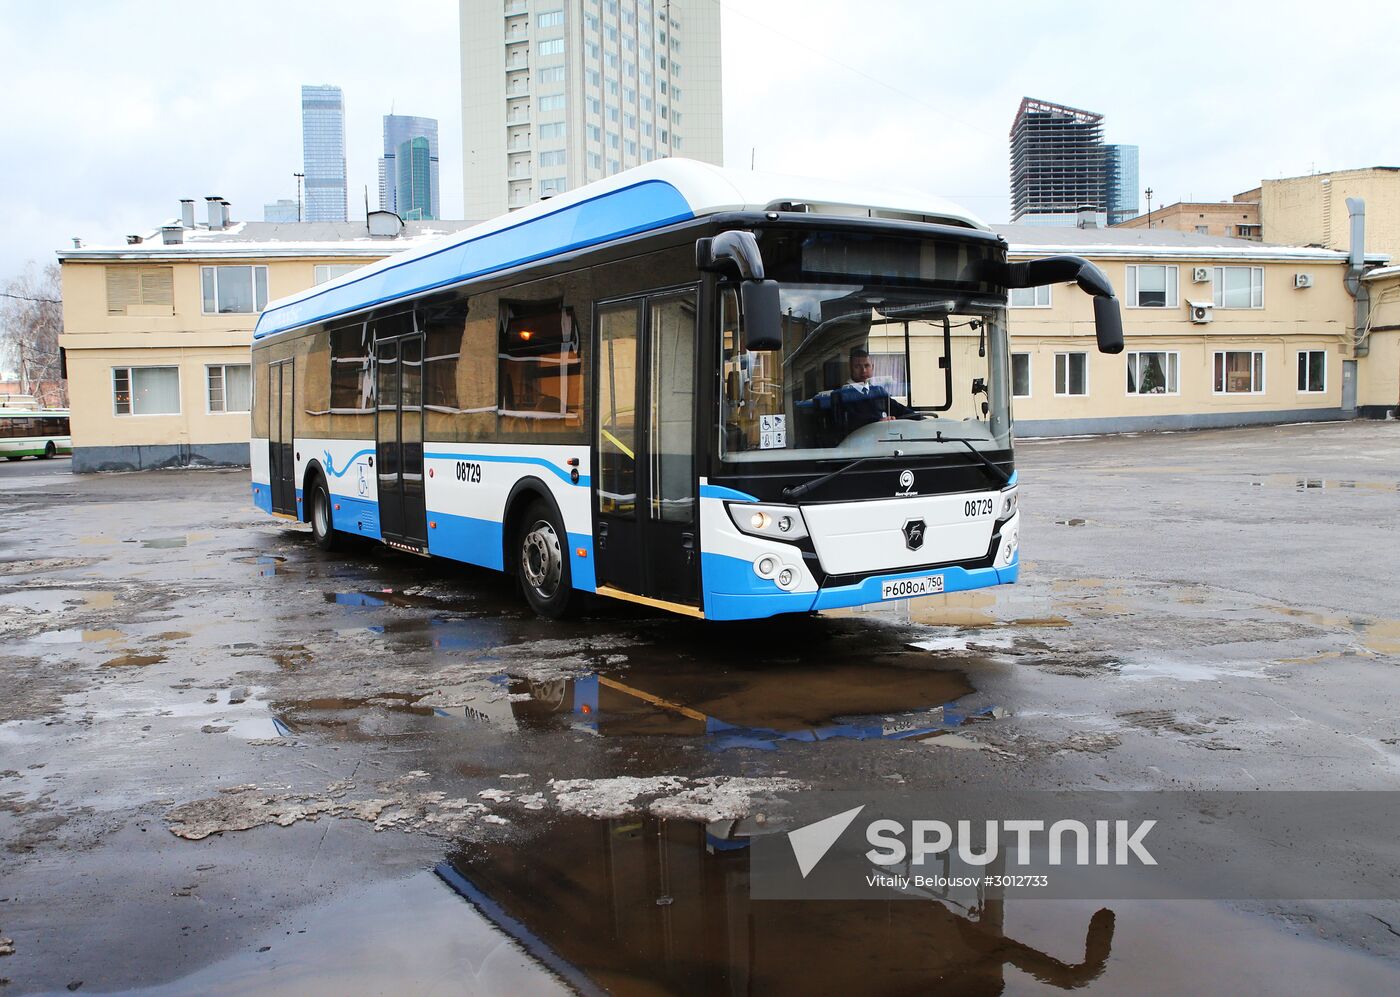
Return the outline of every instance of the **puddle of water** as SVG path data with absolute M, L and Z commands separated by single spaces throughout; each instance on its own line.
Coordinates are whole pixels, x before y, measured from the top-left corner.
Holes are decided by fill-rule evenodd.
M 84 598 L 84 608 L 96 611 L 110 610 L 116 606 L 116 593 L 111 591 L 88 592 Z
M 1271 922 L 1216 903 L 1114 901 L 1111 909 L 1098 902 L 1007 899 L 996 887 L 952 888 L 945 895 L 921 899 L 805 902 L 750 899 L 749 837 L 763 830 L 753 821 L 697 823 L 640 816 L 606 820 L 561 816 L 519 840 L 462 843 L 436 870 L 440 878 L 537 961 L 581 993 L 1009 993 L 1098 987 L 1104 993 L 1138 992 L 1146 979 L 1160 993 L 1336 990 L 1343 979 L 1354 992 L 1395 992 L 1400 972 L 1386 961 L 1275 928 Z
M 1072 527 L 1080 527 L 1086 525 L 1086 520 L 1082 518 L 1069 518 L 1071 519 L 1056 520 L 1054 521 L 1055 525 L 1060 525 Z
M 0 594 L 0 604 L 37 612 L 62 612 L 74 605 L 84 603 L 89 593 L 78 590 L 44 589 L 25 589 Z
M 1284 474 L 1277 474 L 1252 478 L 1250 484 L 1254 487 L 1276 487 L 1291 488 L 1298 492 L 1306 492 L 1339 489 L 1377 491 L 1389 492 L 1400 491 L 1400 482 L 1360 481 L 1349 479 L 1323 479 Z
M 168 538 L 156 538 L 139 541 L 143 549 L 166 549 L 181 548 L 187 546 L 188 541 L 188 537 L 170 537 Z M 135 541 L 129 540 L 124 542 L 130 543 Z
M 122 639 L 126 636 L 122 631 L 113 629 L 99 629 L 95 630 L 79 629 L 64 629 L 46 632 L 32 639 L 33 643 L 46 644 L 69 644 L 94 642 L 111 643 Z
M 1400 655 L 1400 619 L 1379 619 L 1363 616 L 1352 616 L 1323 613 L 1280 605 L 1262 607 L 1292 618 L 1301 619 L 1318 627 L 1336 631 L 1351 631 L 1365 650 L 1378 655 Z
M 282 572 L 286 559 L 281 555 L 252 555 L 233 558 L 234 563 L 257 566 L 259 577 L 272 577 Z
M 133 652 L 127 652 L 103 662 L 101 667 L 107 668 L 130 667 L 143 667 L 163 662 L 166 657 L 162 654 L 141 654 Z

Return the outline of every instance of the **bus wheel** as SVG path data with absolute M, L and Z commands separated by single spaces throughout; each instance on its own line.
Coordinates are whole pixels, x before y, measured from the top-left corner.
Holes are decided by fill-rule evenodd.
M 41 457 L 41 459 L 51 459 L 56 455 L 57 451 L 55 443 L 51 440 L 47 442 L 44 452 Z
M 321 550 L 330 551 L 337 550 L 340 545 L 337 535 L 334 529 L 332 505 L 326 484 L 322 477 L 316 476 L 312 488 L 310 519 L 316 544 Z
M 10 461 L 18 461 L 22 459 L 23 455 L 7 455 L 6 459 Z
M 527 601 L 535 612 L 547 618 L 559 618 L 567 612 L 573 594 L 568 559 L 565 555 L 563 532 L 548 507 L 542 503 L 536 503 L 527 512 L 518 539 L 519 581 Z

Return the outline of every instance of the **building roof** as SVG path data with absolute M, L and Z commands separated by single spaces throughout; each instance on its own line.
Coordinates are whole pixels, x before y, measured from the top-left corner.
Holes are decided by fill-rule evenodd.
M 1323 248 L 1274 245 L 1241 239 L 1161 228 L 1081 228 L 1004 224 L 991 227 L 1008 242 L 1012 254 L 1047 254 L 1060 252 L 1095 258 L 1181 257 L 1198 260 L 1221 260 L 1346 262 L 1348 253 Z
M 163 242 L 160 228 L 142 236 L 142 243 L 113 246 L 88 246 L 58 251 L 59 260 L 112 259 L 152 260 L 230 257 L 368 257 L 379 258 L 419 247 L 476 224 L 469 221 L 434 221 L 406 221 L 399 236 L 370 236 L 366 222 L 237 222 L 222 230 L 211 230 L 204 225 L 182 230 L 182 242 L 168 245 Z M 179 219 L 173 219 L 167 226 L 179 226 Z
M 817 213 L 915 220 L 988 230 L 980 219 L 949 201 L 921 192 L 863 186 L 836 181 L 727 169 L 691 160 L 667 157 L 535 203 L 274 302 L 260 316 L 253 337 L 257 339 L 403 297 L 707 215 L 731 211 L 789 210 L 798 203 Z

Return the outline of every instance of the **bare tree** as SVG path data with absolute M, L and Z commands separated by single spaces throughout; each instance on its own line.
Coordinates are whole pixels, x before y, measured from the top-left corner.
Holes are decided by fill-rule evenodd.
M 68 407 L 67 382 L 62 378 L 59 351 L 59 337 L 63 331 L 60 274 L 59 264 L 55 262 L 41 268 L 31 262 L 20 275 L 9 281 L 0 292 L 0 354 L 4 367 L 17 373 L 22 393 L 33 395 L 44 407 Z

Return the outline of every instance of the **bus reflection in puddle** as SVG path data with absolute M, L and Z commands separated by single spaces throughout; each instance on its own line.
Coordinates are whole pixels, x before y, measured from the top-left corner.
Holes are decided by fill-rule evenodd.
M 678 667 L 666 672 L 634 670 L 541 682 L 514 680 L 509 685 L 513 719 L 523 729 L 571 729 L 601 736 L 677 736 L 706 738 L 706 746 L 715 750 L 738 747 L 773 750 L 783 741 L 811 742 L 838 739 L 914 739 L 930 736 L 974 721 L 1002 715 L 995 707 L 961 708 L 956 703 L 974 691 L 963 672 L 900 668 L 874 662 L 865 664 L 713 670 Z
M 748 839 L 744 823 L 721 822 L 708 825 L 648 817 L 602 820 L 574 817 L 557 820 L 526 842 L 466 843 L 437 868 L 438 875 L 539 960 L 581 992 L 873 993 L 922 991 L 933 985 L 957 993 L 1002 993 L 1010 966 L 1052 986 L 1071 990 L 1098 978 L 1108 961 L 1114 932 L 1114 913 L 1103 908 L 1085 922 L 1083 951 L 1065 960 L 1004 935 L 1005 900 L 989 891 L 937 898 L 859 901 L 750 901 Z

